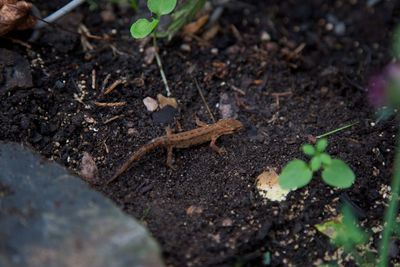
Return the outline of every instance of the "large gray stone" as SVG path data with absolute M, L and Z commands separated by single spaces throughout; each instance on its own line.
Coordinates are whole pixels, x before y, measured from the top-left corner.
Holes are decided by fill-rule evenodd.
M 62 167 L 56 163 L 48 162 L 28 149 L 16 144 L 8 144 L 0 143 L 0 266 L 5 267 L 11 266 L 56 267 L 86 267 L 90 266 L 101 267 L 129 267 L 150 267 L 164 266 L 161 259 L 159 247 L 143 226 L 139 225 L 137 221 L 121 212 L 112 202 L 90 188 L 80 179 L 70 174 Z

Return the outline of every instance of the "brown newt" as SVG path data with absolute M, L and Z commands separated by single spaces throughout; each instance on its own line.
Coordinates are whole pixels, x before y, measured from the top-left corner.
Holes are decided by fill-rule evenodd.
M 167 149 L 167 156 L 166 165 L 173 169 L 172 161 L 173 163 L 173 148 L 187 148 L 196 145 L 205 143 L 210 141 L 210 147 L 219 154 L 222 154 L 226 151 L 216 145 L 216 140 L 221 136 L 235 133 L 243 128 L 243 124 L 239 121 L 235 119 L 222 119 L 213 124 L 207 124 L 196 120 L 196 123 L 199 127 L 195 129 L 179 133 L 173 134 L 171 129 L 167 128 L 166 135 L 154 139 L 144 145 L 133 154 L 129 158 L 116 172 L 112 178 L 107 183 L 112 182 L 131 167 L 132 163 L 137 161 L 144 155 L 158 147 L 163 147 Z

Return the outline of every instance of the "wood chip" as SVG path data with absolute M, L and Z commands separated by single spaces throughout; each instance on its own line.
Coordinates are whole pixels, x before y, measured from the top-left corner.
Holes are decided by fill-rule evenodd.
M 159 94 L 158 93 L 157 98 L 160 108 L 163 108 L 168 105 L 174 107 L 176 109 L 178 106 L 176 99 L 171 97 L 166 97 L 161 94 Z

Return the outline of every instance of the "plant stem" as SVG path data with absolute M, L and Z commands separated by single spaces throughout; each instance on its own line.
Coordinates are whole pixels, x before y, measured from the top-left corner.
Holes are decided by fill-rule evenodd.
M 380 243 L 379 254 L 380 258 L 378 267 L 388 267 L 388 253 L 390 238 L 394 227 L 396 222 L 396 218 L 398 209 L 399 194 L 400 188 L 400 130 L 397 135 L 397 142 L 395 158 L 394 165 L 394 171 L 391 186 L 391 196 L 388 207 L 385 214 L 385 224 L 383 232 L 382 239 Z
M 158 53 L 158 49 L 156 40 L 156 36 L 155 32 L 152 34 L 153 38 L 153 44 L 155 51 L 155 55 L 157 64 L 159 68 L 162 80 L 165 86 L 166 92 L 167 92 L 167 96 L 171 96 L 172 95 L 169 87 L 168 82 L 166 78 L 165 73 L 164 73 L 162 64 L 161 59 Z
M 323 134 L 316 137 L 318 139 L 325 137 L 326 137 L 340 131 L 344 130 L 353 126 L 356 124 L 358 124 L 358 122 L 354 122 L 356 123 L 349 124 L 333 130 Z

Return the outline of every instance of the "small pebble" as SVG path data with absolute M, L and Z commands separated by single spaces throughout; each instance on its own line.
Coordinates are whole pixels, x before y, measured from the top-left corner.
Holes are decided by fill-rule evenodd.
M 271 39 L 271 37 L 269 33 L 265 31 L 261 32 L 261 41 L 270 41 Z
M 224 227 L 228 227 L 233 225 L 233 223 L 232 219 L 228 218 L 225 218 L 222 222 L 222 226 Z
M 218 48 L 212 48 L 211 50 L 211 54 L 216 55 L 218 55 L 219 51 Z
M 153 112 L 158 108 L 158 104 L 157 100 L 154 99 L 150 97 L 147 97 L 143 99 L 143 103 L 148 111 Z
M 182 44 L 180 47 L 181 50 L 185 52 L 190 52 L 191 50 L 191 46 L 188 44 Z

